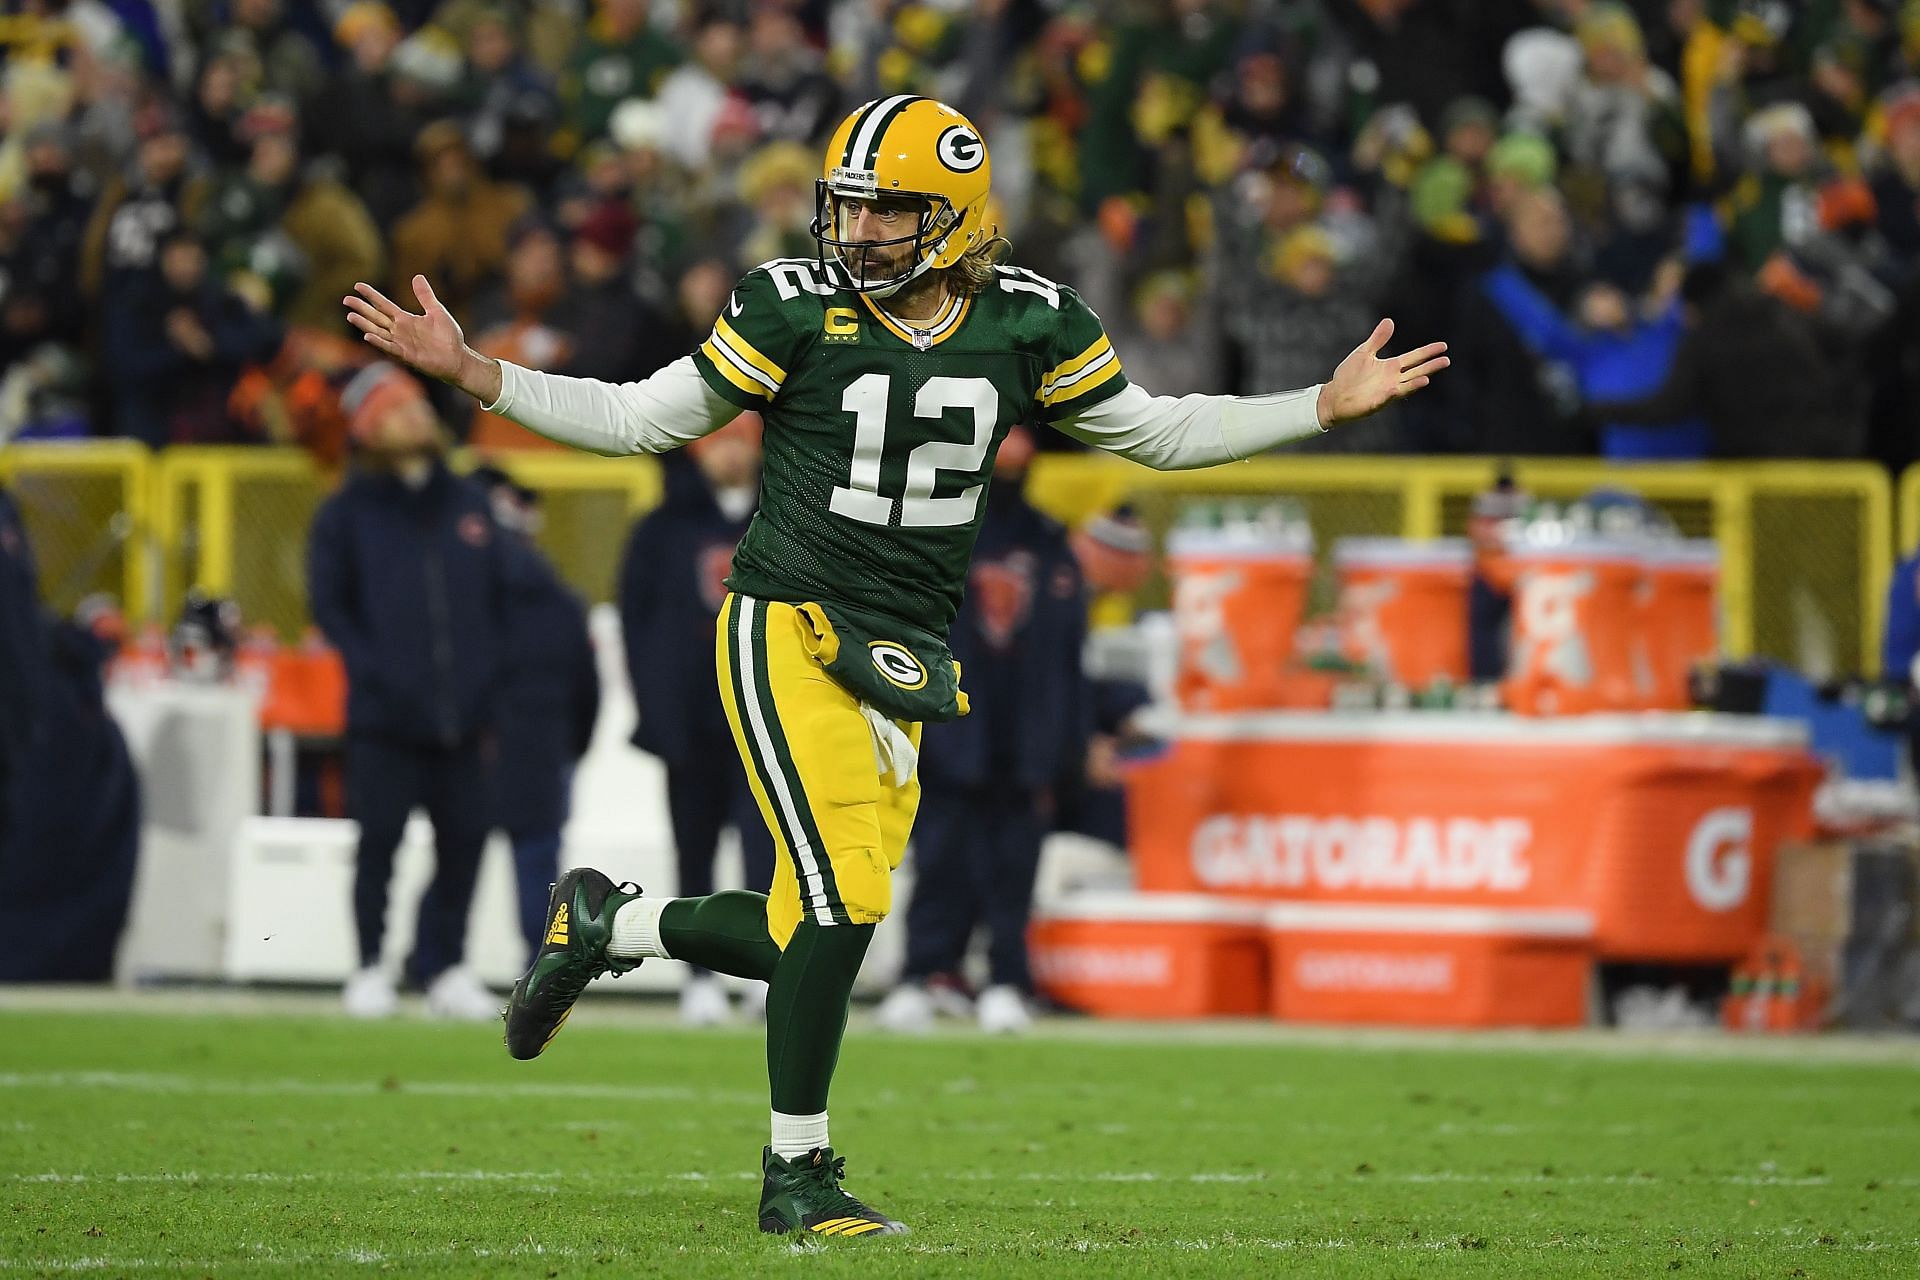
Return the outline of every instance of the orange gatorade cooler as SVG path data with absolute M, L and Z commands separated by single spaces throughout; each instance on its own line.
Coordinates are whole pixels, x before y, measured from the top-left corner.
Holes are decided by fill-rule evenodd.
M 1268 1006 L 1267 949 L 1261 930 L 1263 906 L 1202 894 L 1111 892 L 1084 892 L 1066 896 L 1036 913 L 1027 939 L 1036 988 L 1059 1003 L 1097 1016 L 1167 1018 L 1258 1015 Z
M 1641 595 L 1640 650 L 1648 705 L 1656 709 L 1687 710 L 1689 673 L 1696 663 L 1716 658 L 1719 652 L 1718 602 L 1719 554 L 1717 544 L 1707 538 L 1655 543 L 1643 549 L 1644 580 Z
M 1338 617 L 1342 657 L 1367 666 L 1381 679 L 1412 688 L 1425 688 L 1440 676 L 1459 684 L 1468 677 L 1468 598 L 1472 553 L 1466 539 L 1407 540 L 1390 538 L 1346 538 L 1335 544 L 1334 557 L 1339 583 Z
M 1522 715 L 1557 715 L 1633 709 L 1645 700 L 1636 675 L 1634 629 L 1639 617 L 1638 598 L 1642 575 L 1639 546 L 1626 542 L 1572 535 L 1563 544 L 1524 542 L 1514 546 L 1508 558 L 1513 570 L 1512 629 L 1508 674 L 1502 688 L 1506 706 Z
M 1179 647 L 1176 695 L 1185 710 L 1201 712 L 1271 708 L 1285 704 L 1284 672 L 1304 610 L 1312 571 L 1312 537 L 1306 525 L 1245 524 L 1218 527 L 1181 527 L 1169 533 L 1167 559 L 1173 587 L 1172 611 Z

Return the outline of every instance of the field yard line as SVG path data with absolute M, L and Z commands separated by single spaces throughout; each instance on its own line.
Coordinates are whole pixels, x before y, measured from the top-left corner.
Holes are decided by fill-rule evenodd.
M 54 1260 L 0 1258 L 0 1268 L 52 1272 L 175 1270 L 214 1273 L 232 1266 L 313 1268 L 345 1265 L 375 1267 L 443 1259 L 580 1258 L 604 1259 L 637 1256 L 619 1245 L 592 1248 L 521 1244 L 498 1250 L 476 1247 L 433 1249 L 380 1250 L 367 1246 L 351 1246 L 331 1252 L 280 1253 L 267 1246 L 255 1246 L 237 1255 L 215 1259 L 94 1256 Z M 1369 1242 L 1343 1238 L 1304 1240 L 1228 1235 L 1216 1239 L 1194 1238 L 1163 1241 L 1094 1239 L 1026 1240 L 1006 1247 L 1013 1254 L 1035 1251 L 1084 1254 L 1122 1249 L 1132 1254 L 1166 1248 L 1188 1251 L 1359 1252 L 1421 1253 L 1459 1249 L 1514 1248 L 1540 1252 L 1593 1251 L 1596 1242 L 1552 1240 L 1505 1243 L 1481 1237 Z M 1920 1248 L 1920 1239 L 1823 1243 L 1810 1239 L 1777 1243 L 1771 1247 L 1813 1251 L 1885 1252 Z M 938 1244 L 906 1241 L 884 1246 L 885 1251 L 935 1255 L 963 1252 L 975 1256 L 995 1251 L 975 1243 Z M 833 1252 L 814 1243 L 794 1243 L 791 1253 Z M 760 1257 L 759 1248 L 740 1250 Z
M 389 1094 L 484 1098 L 561 1098 L 622 1101 L 702 1102 L 764 1105 L 763 1091 L 694 1089 L 680 1086 L 630 1086 L 579 1084 L 493 1084 L 453 1081 L 363 1080 L 359 1081 L 317 1081 L 294 1078 L 213 1078 L 161 1073 L 102 1071 L 0 1073 L 0 1089 L 100 1089 L 154 1093 L 337 1096 L 377 1096 Z
M 1454 1171 L 1363 1171 L 1318 1172 L 1287 1169 L 1275 1171 L 1226 1171 L 1179 1174 L 1150 1171 L 1028 1171 L 1011 1174 L 987 1170 L 924 1172 L 898 1169 L 883 1176 L 889 1181 L 987 1183 L 993 1182 L 1219 1184 L 1306 1183 L 1334 1180 L 1411 1184 L 1587 1186 L 1647 1186 L 1704 1184 L 1746 1187 L 1823 1187 L 1836 1185 L 1830 1175 L 1721 1175 L 1676 1179 L 1634 1174 L 1509 1174 Z M 225 1183 L 554 1182 L 582 1179 L 603 1184 L 604 1174 L 528 1170 L 423 1170 L 278 1173 L 271 1171 L 212 1172 L 184 1171 L 102 1174 L 47 1172 L 6 1175 L 15 1184 Z M 668 1181 L 706 1182 L 759 1180 L 760 1174 L 743 1170 L 718 1173 L 687 1171 L 658 1175 Z M 1920 1188 L 1920 1177 L 1876 1178 L 1880 1187 Z

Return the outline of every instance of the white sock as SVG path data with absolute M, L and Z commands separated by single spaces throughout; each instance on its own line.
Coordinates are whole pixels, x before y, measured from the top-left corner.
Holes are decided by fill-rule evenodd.
M 811 1115 L 790 1115 L 776 1110 L 771 1113 L 771 1147 L 776 1155 L 789 1160 L 805 1155 L 816 1148 L 828 1146 L 828 1113 L 824 1111 Z
M 610 956 L 620 959 L 670 958 L 660 938 L 659 921 L 665 906 L 675 899 L 664 897 L 640 897 L 622 905 L 616 913 L 608 949 Z

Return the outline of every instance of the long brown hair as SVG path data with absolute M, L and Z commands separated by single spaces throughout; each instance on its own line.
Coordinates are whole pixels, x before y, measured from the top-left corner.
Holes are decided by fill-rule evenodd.
M 968 249 L 955 264 L 943 270 L 942 275 L 949 291 L 959 296 L 970 297 L 982 291 L 992 283 L 995 265 L 1004 259 L 1011 248 L 1010 242 L 996 232 Z

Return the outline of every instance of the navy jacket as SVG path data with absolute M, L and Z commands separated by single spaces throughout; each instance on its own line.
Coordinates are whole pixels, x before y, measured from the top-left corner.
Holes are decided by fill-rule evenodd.
M 112 976 L 118 942 L 129 911 L 139 840 L 141 801 L 139 781 L 122 735 L 105 704 L 100 673 L 110 651 L 86 630 L 36 613 L 33 622 L 40 635 L 31 670 L 15 673 L 34 682 L 36 711 L 27 754 L 13 762 L 0 828 L 0 981 L 106 981 Z
M 45 646 L 38 592 L 36 567 L 29 538 L 18 509 L 8 491 L 0 487 L 0 826 L 4 826 L 5 782 L 11 762 L 17 762 L 25 751 L 35 717 L 35 699 L 39 683 L 33 676 L 45 663 Z
M 632 744 L 672 764 L 692 763 L 715 750 L 732 751 L 731 736 L 719 697 L 715 673 L 715 625 L 734 551 L 749 521 L 727 519 L 692 460 L 671 455 L 663 460 L 665 493 L 662 504 L 635 524 L 624 553 L 619 595 L 626 663 L 640 716 Z
M 497 762 L 494 800 L 499 823 L 513 834 L 555 831 L 565 822 L 569 773 L 589 746 L 599 706 L 600 686 L 585 607 L 539 551 L 521 534 L 502 531 L 508 574 L 505 667 L 497 711 Z
M 971 705 L 970 714 L 952 722 L 927 725 L 919 769 L 925 785 L 957 787 L 1007 786 L 1040 792 L 1081 777 L 1093 706 L 1083 664 L 1087 609 L 1081 575 L 1063 528 L 1026 502 L 1018 484 L 1000 484 L 989 489 L 987 510 L 970 569 L 965 597 L 949 637 Z
M 436 462 L 427 483 L 416 492 L 391 475 L 357 471 L 318 510 L 309 534 L 308 587 L 312 616 L 344 660 L 349 680 L 347 732 L 415 745 L 453 747 L 492 728 L 505 648 L 508 578 L 506 550 L 482 489 Z

